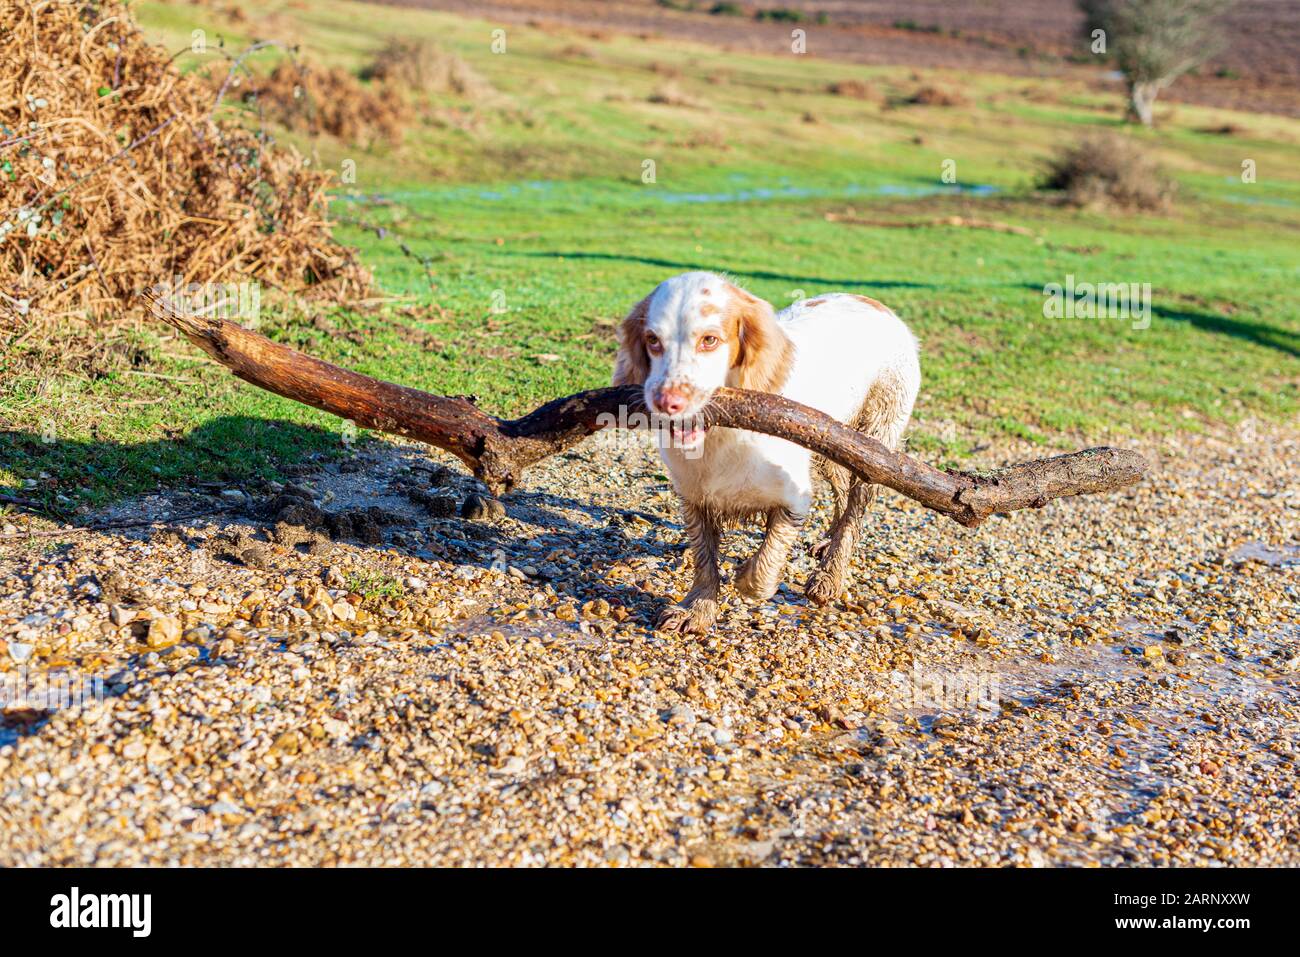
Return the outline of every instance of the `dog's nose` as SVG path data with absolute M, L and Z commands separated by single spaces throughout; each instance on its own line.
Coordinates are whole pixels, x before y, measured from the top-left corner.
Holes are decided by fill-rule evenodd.
M 689 404 L 688 396 L 683 392 L 673 389 L 661 389 L 656 393 L 655 401 L 659 411 L 670 416 L 677 415 L 686 410 Z

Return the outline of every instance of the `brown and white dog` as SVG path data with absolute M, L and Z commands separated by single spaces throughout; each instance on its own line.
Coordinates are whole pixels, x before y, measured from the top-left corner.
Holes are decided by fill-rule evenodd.
M 834 491 L 834 516 L 828 539 L 819 546 L 820 564 L 805 584 L 805 595 L 820 605 L 840 596 L 862 518 L 875 490 L 840 467 L 789 441 L 748 431 L 720 428 L 704 432 L 695 417 L 722 386 L 771 392 L 816 408 L 896 448 L 907 425 L 920 384 L 917 341 L 901 320 L 876 300 L 850 294 L 827 294 L 803 300 L 780 312 L 715 273 L 690 272 L 664 281 L 624 319 L 613 377 L 614 385 L 642 384 L 648 409 L 675 422 L 674 428 L 658 430 L 660 453 L 683 504 L 695 565 L 693 587 L 681 603 L 664 611 L 659 628 L 703 633 L 717 615 L 719 539 L 723 525 L 757 515 L 766 519 L 766 535 L 758 551 L 741 566 L 734 583 L 743 596 L 756 600 L 768 600 L 780 586 L 788 555 L 813 502 L 813 465 Z

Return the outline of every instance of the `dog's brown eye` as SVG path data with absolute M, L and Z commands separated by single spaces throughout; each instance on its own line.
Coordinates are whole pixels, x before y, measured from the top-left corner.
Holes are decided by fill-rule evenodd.
M 703 351 L 710 351 L 714 349 L 719 345 L 721 340 L 716 335 L 705 335 L 699 341 L 699 349 Z
M 645 333 L 645 343 L 649 351 L 656 354 L 662 350 L 662 345 L 657 336 L 651 333 Z

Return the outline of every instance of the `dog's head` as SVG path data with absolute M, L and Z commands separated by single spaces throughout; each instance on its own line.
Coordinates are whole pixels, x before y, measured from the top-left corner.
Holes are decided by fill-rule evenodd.
M 711 272 L 690 272 L 665 281 L 632 309 L 621 326 L 621 341 L 613 376 L 613 385 L 643 384 L 646 404 L 651 411 L 675 419 L 688 419 L 702 410 L 719 387 L 729 386 L 777 393 L 784 384 L 793 358 L 793 346 L 775 321 L 771 306 Z

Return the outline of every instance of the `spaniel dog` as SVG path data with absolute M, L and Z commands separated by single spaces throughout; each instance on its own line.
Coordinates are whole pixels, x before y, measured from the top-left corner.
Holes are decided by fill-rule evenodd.
M 704 633 L 717 615 L 719 539 L 724 525 L 760 515 L 767 523 L 763 543 L 738 571 L 734 584 L 741 594 L 758 602 L 770 598 L 780 585 L 788 555 L 812 504 L 814 468 L 833 490 L 834 514 L 828 538 L 813 550 L 820 564 L 805 583 L 804 594 L 819 606 L 840 596 L 863 516 L 874 495 L 874 487 L 798 445 L 776 437 L 730 428 L 703 429 L 699 413 L 722 386 L 772 392 L 822 411 L 896 449 L 908 422 L 920 384 L 917 342 L 905 324 L 881 303 L 863 296 L 835 293 L 802 300 L 774 315 L 773 307 L 712 272 L 690 272 L 665 281 L 633 308 L 622 324 L 613 385 L 642 384 L 647 408 L 671 427 L 658 429 L 660 453 L 681 499 L 694 560 L 694 585 L 680 604 L 668 608 L 659 619 L 659 629 Z

